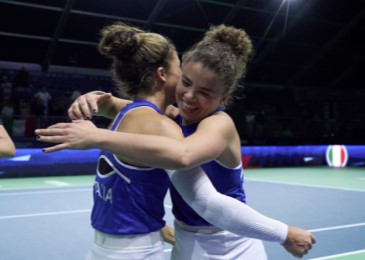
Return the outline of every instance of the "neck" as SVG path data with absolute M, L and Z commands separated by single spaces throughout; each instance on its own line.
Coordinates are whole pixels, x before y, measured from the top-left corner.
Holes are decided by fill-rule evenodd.
M 164 95 L 160 93 L 156 93 L 152 95 L 138 95 L 137 94 L 136 99 L 143 99 L 148 101 L 152 103 L 158 107 L 163 114 L 164 114 L 167 107 L 169 105 L 166 99 L 166 95 Z

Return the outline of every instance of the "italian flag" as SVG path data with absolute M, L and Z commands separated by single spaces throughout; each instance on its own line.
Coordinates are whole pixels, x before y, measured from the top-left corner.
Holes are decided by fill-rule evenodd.
M 328 165 L 334 167 L 345 167 L 348 159 L 348 154 L 345 146 L 343 145 L 330 145 L 327 149 L 327 151 L 326 156 Z

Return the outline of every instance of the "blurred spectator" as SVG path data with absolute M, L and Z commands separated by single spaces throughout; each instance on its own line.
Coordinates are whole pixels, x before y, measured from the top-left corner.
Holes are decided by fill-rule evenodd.
M 52 98 L 46 87 L 42 86 L 34 95 L 35 101 L 37 105 L 38 109 L 40 108 L 41 105 L 43 108 L 43 112 L 39 115 L 42 115 L 47 116 L 49 111 L 49 104 Z
M 26 137 L 30 137 L 34 136 L 35 124 L 35 118 L 32 112 L 32 108 L 30 102 L 24 99 L 21 99 L 19 102 L 19 109 L 20 119 L 23 120 L 24 120 L 24 130 L 23 135 Z
M 66 114 L 66 109 L 68 109 L 64 107 L 62 98 L 58 98 L 60 99 L 53 101 L 55 102 L 51 102 L 49 111 L 49 115 L 54 116 L 65 116 Z
M 246 128 L 247 134 L 247 138 L 253 138 L 255 130 L 255 125 L 256 115 L 251 111 L 249 111 L 245 117 L 246 123 L 247 130 Z
M 30 102 L 23 98 L 22 97 L 19 102 L 18 112 L 21 118 L 27 118 L 32 115 L 31 106 Z
M 1 83 L 0 83 L 2 91 L 2 96 L 8 95 L 12 95 L 12 89 L 13 85 L 11 81 L 10 81 L 8 76 L 7 75 L 3 75 L 1 79 Z
M 260 90 L 254 89 L 248 99 L 242 104 L 247 112 L 243 116 L 238 111 L 236 120 L 241 137 L 249 144 L 257 145 L 298 144 L 325 144 L 332 142 L 355 144 L 364 142 L 363 134 L 365 126 L 365 111 L 361 101 L 365 99 L 365 90 L 359 90 L 355 93 L 345 90 L 338 90 L 337 94 L 333 92 L 322 95 L 320 90 L 308 89 L 302 89 L 293 97 L 284 90 L 274 92 L 269 89 Z M 88 85 L 80 80 L 91 76 L 76 77 L 72 74 L 65 73 L 62 78 L 69 77 L 66 84 L 53 74 L 48 72 L 40 73 L 33 70 L 28 70 L 26 66 L 21 65 L 16 69 L 0 68 L 0 105 L 1 117 L 5 117 L 4 124 L 13 139 L 16 134 L 18 120 L 25 120 L 25 136 L 33 136 L 32 130 L 34 125 L 46 127 L 50 124 L 60 121 L 60 116 L 67 118 L 67 110 L 69 103 L 74 101 L 85 90 Z M 94 121 L 102 127 L 108 125 L 109 121 L 96 117 Z M 113 92 L 109 85 L 98 88 L 107 92 Z M 242 109 L 241 105 L 237 106 L 237 110 Z M 75 86 L 71 88 L 67 86 Z
M 7 68 L 2 68 L 1 71 L 0 78 L 3 78 L 1 77 L 6 76 L 10 79 L 11 79 L 9 71 Z
M 260 139 L 264 137 L 264 127 L 265 117 L 265 113 L 262 109 L 260 112 L 259 110 L 255 118 L 256 123 L 255 128 L 255 138 L 256 138 Z
M 15 83 L 16 87 L 25 88 L 27 88 L 29 85 L 29 72 L 27 71 L 25 67 L 21 67 L 21 68 L 17 73 L 15 76 Z
M 13 86 L 13 91 L 14 95 L 18 98 L 29 98 L 30 95 L 32 95 L 32 91 L 29 86 L 30 81 L 30 77 L 29 73 L 24 66 L 20 70 L 16 71 L 16 73 L 14 77 Z
M 32 105 L 32 111 L 33 111 L 35 116 L 44 116 L 45 110 L 44 102 L 38 97 L 34 97 L 34 99 Z

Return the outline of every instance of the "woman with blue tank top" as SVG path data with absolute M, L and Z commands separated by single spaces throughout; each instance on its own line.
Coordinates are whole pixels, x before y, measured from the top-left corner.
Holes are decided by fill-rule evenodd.
M 165 213 L 163 204 L 160 202 L 164 200 L 169 186 L 169 180 L 165 171 L 157 168 L 152 168 L 140 167 L 125 163 L 112 153 L 105 151 L 101 151 L 98 161 L 97 170 L 94 186 L 94 205 L 91 216 L 91 224 L 98 234 L 100 232 L 119 235 L 122 234 L 145 234 L 161 230 L 165 223 L 163 219 Z M 124 118 L 134 110 L 150 109 L 156 113 L 161 114 L 160 109 L 152 103 L 146 100 L 138 99 L 127 105 L 123 108 L 114 120 L 110 128 L 111 131 L 117 131 Z
M 66 148 L 81 149 L 87 147 L 106 149 L 111 152 L 118 152 L 131 160 L 137 160 L 146 165 L 168 169 L 189 169 L 200 166 L 206 174 L 189 175 L 189 172 L 179 174 L 169 172 L 172 183 L 171 194 L 175 219 L 175 244 L 172 254 L 172 259 L 190 260 L 199 259 L 268 259 L 261 240 L 281 243 L 285 249 L 295 256 L 301 257 L 310 250 L 315 240 L 311 233 L 300 228 L 289 226 L 279 221 L 271 219 L 259 213 L 247 205 L 243 185 L 244 181 L 241 158 L 240 139 L 232 119 L 222 108 L 229 104 L 240 79 L 244 78 L 248 61 L 252 53 L 251 40 L 243 30 L 222 25 L 210 29 L 201 40 L 183 55 L 183 73 L 176 89 L 176 101 L 178 108 L 170 107 L 165 112 L 170 118 L 174 118 L 183 131 L 185 138 L 181 140 L 159 136 L 138 135 L 127 133 L 117 133 L 105 138 L 104 129 L 90 128 L 90 122 L 79 121 L 75 124 L 61 124 L 54 126 L 52 131 L 42 130 L 37 133 L 42 135 L 41 140 L 49 142 L 59 142 L 63 144 L 45 150 L 49 152 Z M 71 107 L 71 116 L 77 118 L 91 115 L 89 108 L 118 108 L 123 106 L 122 101 L 107 94 L 89 93 L 76 101 Z M 96 138 L 79 139 L 75 138 L 91 131 Z M 65 127 L 72 128 L 72 133 L 61 132 Z M 191 194 L 186 194 L 189 189 Z
M 95 231 L 94 239 L 86 259 L 91 260 L 110 259 L 129 260 L 133 259 L 148 260 L 164 260 L 163 241 L 160 231 L 165 225 L 164 216 L 165 212 L 163 202 L 169 186 L 169 178 L 164 170 L 150 167 L 141 163 L 137 160 L 131 160 L 122 155 L 102 150 L 98 158 L 97 171 L 93 191 L 94 202 L 91 215 L 91 224 Z M 180 63 L 175 46 L 166 38 L 158 34 L 146 32 L 138 28 L 121 23 L 115 23 L 102 29 L 98 48 L 101 54 L 112 60 L 112 73 L 121 95 L 131 98 L 132 102 L 125 100 L 123 109 L 118 110 L 108 130 L 110 132 L 123 132 L 156 135 L 174 136 L 168 132 L 175 129 L 164 130 L 164 125 L 172 125 L 166 117 L 162 115 L 167 105 L 172 102 L 176 85 L 181 76 Z

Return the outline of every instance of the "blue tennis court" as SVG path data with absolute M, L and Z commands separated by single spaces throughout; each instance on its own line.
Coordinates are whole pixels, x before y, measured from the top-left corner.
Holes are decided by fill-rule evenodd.
M 245 187 L 248 198 L 248 204 L 262 213 L 292 225 L 298 226 L 311 230 L 317 238 L 317 244 L 304 259 L 344 259 L 348 260 L 365 259 L 365 171 L 361 168 L 302 167 L 304 168 L 279 168 L 249 169 L 245 171 L 246 180 Z M 93 235 L 93 231 L 90 225 L 89 217 L 92 204 L 92 193 L 93 175 L 63 176 L 0 179 L 0 258 L 6 260 L 16 260 L 29 259 L 46 260 L 83 259 L 90 245 Z M 265 243 L 269 259 L 278 260 L 294 259 L 280 245 L 267 242 Z M 165 201 L 166 211 L 166 221 L 172 225 L 171 203 L 168 196 Z M 171 245 L 165 245 L 165 255 L 168 260 L 172 249 Z

